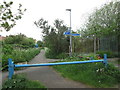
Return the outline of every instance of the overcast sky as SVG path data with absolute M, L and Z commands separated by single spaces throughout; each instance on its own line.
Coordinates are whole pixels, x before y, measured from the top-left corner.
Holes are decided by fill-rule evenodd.
M 27 10 L 24 14 L 21 20 L 17 21 L 17 25 L 8 32 L 3 31 L 1 34 L 3 36 L 9 35 L 11 34 L 13 35 L 21 33 L 27 35 L 25 36 L 31 37 L 37 40 L 41 40 L 42 39 L 42 35 L 41 30 L 34 25 L 34 21 L 36 21 L 40 19 L 41 18 L 45 18 L 43 19 L 48 20 L 48 23 L 52 25 L 55 19 L 59 19 L 64 20 L 64 22 L 68 27 L 69 25 L 69 12 L 66 11 L 66 9 L 71 9 L 72 28 L 75 31 L 81 27 L 85 22 L 86 19 L 90 13 L 92 13 L 95 8 L 99 8 L 106 3 L 107 3 L 114 0 L 14 0 L 13 6 L 13 10 L 17 9 L 20 3 L 24 6 L 22 7 L 27 9 Z M 12 0 L 5 0 L 7 1 L 11 1 Z M 0 1 L 1 3 L 1 0 Z

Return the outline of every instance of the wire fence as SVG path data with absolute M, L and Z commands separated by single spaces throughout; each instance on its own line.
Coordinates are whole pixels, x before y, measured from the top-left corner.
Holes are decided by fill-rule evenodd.
M 120 56 L 120 37 L 119 37 L 116 35 L 110 35 L 106 36 L 101 36 L 100 38 L 96 38 L 96 41 L 95 38 L 82 38 L 81 40 L 81 38 L 78 40 L 73 39 L 73 51 L 76 53 L 93 53 L 95 48 L 96 50 L 96 52 L 101 51 L 106 51 L 111 52 L 116 56 L 118 56 L 116 57 Z M 94 44 L 95 41 L 96 44 Z
M 112 36 L 108 35 L 110 36 L 102 37 L 100 39 L 100 48 L 99 46 L 100 51 L 110 51 L 114 53 L 119 56 L 120 50 L 120 40 L 119 42 L 120 38 L 120 37 L 116 36 Z

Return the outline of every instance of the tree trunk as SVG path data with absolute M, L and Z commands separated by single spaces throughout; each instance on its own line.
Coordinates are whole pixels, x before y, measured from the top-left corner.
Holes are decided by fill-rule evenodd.
M 94 54 L 96 54 L 96 37 L 94 37 Z
M 98 40 L 98 52 L 99 50 L 100 44 L 99 37 Z

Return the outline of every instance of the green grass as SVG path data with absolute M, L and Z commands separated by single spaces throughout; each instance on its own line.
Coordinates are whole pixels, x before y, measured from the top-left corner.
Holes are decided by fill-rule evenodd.
M 92 86 L 93 87 L 98 87 L 96 88 L 100 87 L 102 88 L 113 87 L 117 84 L 120 83 L 120 79 L 119 81 L 120 75 L 120 71 L 112 65 L 110 63 L 106 69 L 103 63 L 85 63 L 87 64 L 82 64 L 66 65 L 60 65 L 62 66 L 56 65 L 58 66 L 53 66 L 57 71 L 61 73 L 62 76 L 69 78 L 73 80 L 81 82 Z
M 39 81 L 35 81 L 29 80 L 27 79 L 25 74 L 15 74 L 17 75 L 13 75 L 12 79 L 9 80 L 9 79 L 4 82 L 2 86 L 3 86 L 3 90 L 5 88 L 44 88 L 46 90 L 48 89 L 44 87 L 46 86 L 43 86 Z

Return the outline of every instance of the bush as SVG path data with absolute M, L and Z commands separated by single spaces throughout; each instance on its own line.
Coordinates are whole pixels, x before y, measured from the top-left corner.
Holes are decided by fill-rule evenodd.
M 109 58 L 113 58 L 115 55 L 113 52 L 109 51 L 98 51 L 97 54 L 100 54 L 103 58 L 105 53 L 106 54 L 107 54 L 108 59 Z
M 12 50 L 14 51 L 10 53 L 12 54 L 3 54 L 2 61 L 2 67 L 6 67 L 4 66 L 8 65 L 8 59 L 11 58 L 14 62 L 15 63 L 23 62 L 27 61 L 28 62 L 29 61 L 33 58 L 39 53 L 40 53 L 41 48 L 40 50 L 40 48 L 36 49 L 37 48 L 30 48 L 32 49 L 22 50 Z
M 52 52 L 50 49 L 46 49 L 45 52 L 46 50 L 45 54 L 46 58 L 55 59 L 57 59 L 57 56 L 56 58 L 57 54 Z
M 13 49 L 12 45 L 8 44 L 4 45 L 3 44 L 2 52 L 5 54 L 11 54 L 13 50 Z
M 65 53 L 62 53 L 58 55 L 55 57 L 58 59 L 64 59 L 68 57 L 69 56 Z
M 45 86 L 44 86 L 37 81 L 28 80 L 25 75 L 26 74 L 15 74 L 17 75 L 13 75 L 12 79 L 9 79 L 4 82 L 3 87 L 4 88 L 45 88 Z

